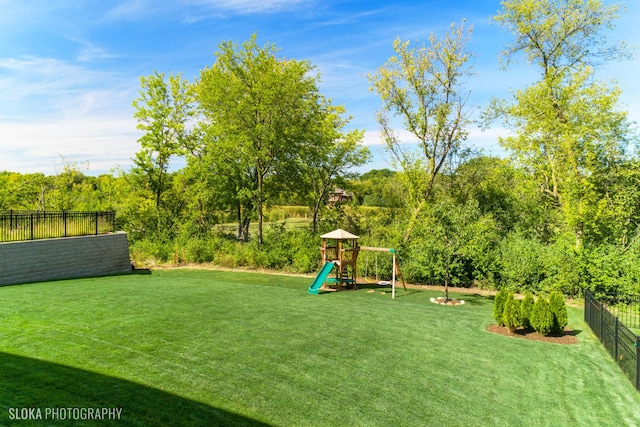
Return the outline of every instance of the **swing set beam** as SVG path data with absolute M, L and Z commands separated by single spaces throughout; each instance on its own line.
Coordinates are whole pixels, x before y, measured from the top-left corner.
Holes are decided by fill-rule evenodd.
M 386 252 L 394 253 L 396 249 L 390 248 L 371 247 L 365 246 L 360 246 L 359 249 L 362 250 L 367 251 Z
M 402 282 L 404 290 L 406 291 L 406 286 L 404 282 L 404 278 L 403 278 L 396 260 L 396 253 L 395 249 L 391 248 L 372 247 L 364 246 L 360 246 L 359 250 L 367 251 L 380 252 L 385 252 L 393 254 L 393 260 L 392 283 L 392 298 L 395 298 L 395 291 L 396 275 L 396 271 L 402 278 Z

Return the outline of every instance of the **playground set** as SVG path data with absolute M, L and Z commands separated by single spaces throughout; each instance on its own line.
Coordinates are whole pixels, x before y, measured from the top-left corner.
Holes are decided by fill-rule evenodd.
M 396 258 L 396 251 L 392 248 L 386 248 L 362 246 L 358 246 L 357 241 L 360 237 L 341 229 L 337 229 L 321 236 L 322 240 L 321 253 L 323 266 L 308 289 L 308 294 L 317 294 L 323 291 L 334 291 L 349 288 L 357 290 L 357 263 L 359 252 L 363 251 L 386 252 L 392 254 L 393 258 L 392 278 L 390 282 L 378 282 L 385 285 L 392 284 L 392 298 L 395 298 L 396 277 L 402 277 Z M 336 275 L 329 277 L 334 269 Z M 406 292 L 406 287 L 403 279 L 403 286 Z

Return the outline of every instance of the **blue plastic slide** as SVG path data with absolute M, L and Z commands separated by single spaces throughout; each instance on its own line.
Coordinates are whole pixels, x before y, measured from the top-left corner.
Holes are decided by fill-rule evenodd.
M 308 289 L 308 294 L 318 294 L 321 286 L 323 285 L 334 266 L 334 262 L 325 262 L 325 263 L 311 285 Z

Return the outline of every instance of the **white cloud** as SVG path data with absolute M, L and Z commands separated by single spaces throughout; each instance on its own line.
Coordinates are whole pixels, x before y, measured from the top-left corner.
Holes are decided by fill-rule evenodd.
M 119 165 L 126 166 L 130 164 L 130 159 L 138 149 L 136 142 L 140 135 L 136 128 L 131 101 L 136 95 L 137 83 L 132 79 L 125 79 L 114 73 L 99 71 L 58 59 L 25 56 L 18 58 L 0 58 L 0 90 L 3 94 L 3 101 L 0 105 L 0 169 L 21 172 L 34 172 L 55 173 L 55 164 L 60 161 L 60 156 L 79 162 L 90 161 L 92 171 L 105 172 Z
M 26 56 L 19 58 L 0 58 L 0 90 L 3 94 L 3 102 L 0 106 L 0 121 L 4 117 L 17 117 L 36 113 L 47 117 L 77 115 L 83 113 L 86 102 L 92 98 L 101 99 L 99 105 L 112 107 L 124 101 L 123 97 L 130 98 L 125 105 L 129 106 L 131 97 L 131 86 L 116 75 L 105 71 L 97 71 L 57 59 Z
M 509 130 L 501 127 L 491 128 L 484 131 L 477 127 L 473 126 L 468 129 L 469 135 L 464 144 L 485 150 L 486 154 L 500 155 L 504 155 L 503 149 L 498 145 L 498 136 L 508 136 Z M 363 145 L 368 146 L 384 145 L 384 141 L 382 140 L 381 131 L 365 131 L 363 139 Z M 401 144 L 419 144 L 415 135 L 408 131 L 403 129 L 396 129 L 393 131 Z
M 363 145 L 369 146 L 374 145 L 384 145 L 385 143 L 382 138 L 381 131 L 365 131 L 363 141 Z M 396 136 L 401 144 L 417 144 L 417 138 L 410 132 L 406 130 L 400 129 L 396 129 L 394 132 Z
M 4 136 L 0 141 L 0 170 L 18 171 L 23 173 L 40 172 L 54 175 L 61 156 L 71 161 L 83 162 L 87 160 L 90 164 L 90 173 L 102 173 L 118 166 L 125 168 L 130 165 L 131 159 L 139 148 L 137 140 L 140 136 L 133 118 L 121 117 L 94 117 L 83 121 L 71 120 L 48 121 L 25 123 L 21 122 L 9 123 L 0 123 L 0 134 Z
M 229 13 L 243 15 L 263 13 L 273 13 L 292 10 L 302 7 L 312 7 L 314 2 L 309 0 L 182 0 L 178 2 L 160 2 L 152 0 L 133 0 L 135 1 L 124 2 L 109 11 L 106 15 L 107 19 L 116 20 L 145 20 L 151 15 L 162 15 L 190 22 L 196 22 L 214 16 L 218 16 Z
M 291 9 L 301 5 L 311 3 L 307 0 L 184 0 L 183 2 L 188 5 L 200 5 L 210 7 L 216 9 L 233 11 L 237 13 L 243 14 L 280 11 L 286 9 Z

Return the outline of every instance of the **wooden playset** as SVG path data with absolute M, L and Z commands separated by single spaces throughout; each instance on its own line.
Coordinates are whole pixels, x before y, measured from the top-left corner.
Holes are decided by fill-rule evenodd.
M 392 298 L 395 298 L 395 287 L 396 277 L 401 275 L 396 258 L 396 251 L 391 248 L 383 248 L 362 246 L 358 246 L 357 241 L 360 237 L 341 229 L 338 229 L 321 236 L 322 240 L 322 245 L 320 249 L 322 257 L 323 266 L 308 291 L 311 294 L 318 294 L 320 290 L 333 291 L 346 288 L 357 289 L 357 266 L 358 256 L 360 251 L 366 251 L 387 252 L 393 254 L 392 284 Z M 335 277 L 329 277 L 332 270 L 335 270 Z M 403 280 L 403 286 L 406 291 L 406 287 Z M 325 282 L 331 284 L 325 286 Z

